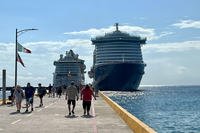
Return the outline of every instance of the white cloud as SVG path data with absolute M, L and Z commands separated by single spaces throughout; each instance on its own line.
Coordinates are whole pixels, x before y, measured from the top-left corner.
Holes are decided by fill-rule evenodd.
M 185 73 L 185 70 L 186 72 L 188 68 L 184 66 L 179 66 L 177 72 L 180 76 L 181 75 Z
M 44 76 L 33 76 L 27 75 L 29 76 L 25 75 L 18 75 L 18 77 L 19 81 L 18 79 L 19 83 L 21 80 L 21 82 L 23 81 L 27 81 L 30 80 L 28 81 L 41 80 L 45 80 L 48 78 Z M 7 75 L 8 78 L 14 80 L 14 75 Z
M 1 45 L 0 50 L 1 51 L 5 51 L 7 49 L 5 45 L 2 43 L 0 43 L 0 47 Z
M 2 53 L 6 53 L 8 51 L 13 51 L 14 53 L 14 49 L 15 45 L 14 43 L 1 43 L 0 41 L 0 52 Z M 2 55 L 2 54 L 1 53 L 1 55 Z
M 160 38 L 161 37 L 168 35 L 173 34 L 172 32 L 163 32 L 159 35 L 156 35 L 155 30 L 156 29 L 150 28 L 145 28 L 137 26 L 136 26 L 122 25 L 124 26 L 119 26 L 119 30 L 130 34 L 133 35 L 138 35 L 142 37 L 147 37 L 148 40 L 155 40 Z M 72 35 L 87 35 L 91 37 L 101 36 L 105 34 L 105 33 L 109 33 L 115 31 L 115 27 L 113 26 L 111 26 L 107 28 L 101 28 L 99 29 L 93 28 L 86 30 L 82 31 L 66 32 L 63 34 Z
M 142 80 L 142 84 L 147 84 L 166 85 L 198 85 L 200 77 L 198 73 L 199 73 L 199 69 L 200 63 L 198 62 L 197 61 L 199 56 L 198 52 L 189 51 L 186 55 L 185 52 L 178 52 L 180 53 L 175 52 L 168 54 L 170 53 L 163 53 L 160 57 L 158 53 L 155 53 L 143 54 L 147 57 L 144 60 L 147 65 L 145 68 L 145 73 Z
M 58 52 L 63 49 L 70 48 L 80 47 L 81 48 L 90 48 L 91 44 L 91 41 L 90 40 L 82 39 L 70 39 L 66 41 L 46 41 L 34 42 L 30 42 L 23 45 L 29 47 L 33 51 L 37 52 L 38 51 L 42 51 L 43 49 L 44 53 L 46 49 L 49 52 Z
M 91 43 L 89 40 L 77 39 L 69 39 L 66 41 L 45 41 L 33 42 L 25 43 L 28 45 L 33 46 L 42 45 L 49 46 L 47 45 L 56 46 L 62 46 L 66 45 L 73 46 L 80 46 L 87 45 Z
M 181 29 L 188 28 L 195 28 L 199 29 L 200 27 L 200 21 L 190 20 L 191 19 L 187 20 L 182 20 L 179 22 L 171 25 L 177 27 Z
M 182 42 L 166 43 L 153 44 L 149 44 L 145 45 L 142 49 L 145 51 L 143 52 L 158 52 L 162 53 L 165 52 L 163 53 L 170 52 L 180 52 L 190 50 L 195 50 L 193 49 L 200 50 L 200 41 L 184 41 L 186 42 Z
M 161 32 L 161 33 L 158 37 L 158 39 L 162 37 L 167 36 L 175 33 L 171 32 Z

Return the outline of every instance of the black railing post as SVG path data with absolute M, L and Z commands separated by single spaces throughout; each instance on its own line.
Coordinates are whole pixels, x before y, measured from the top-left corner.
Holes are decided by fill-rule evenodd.
M 3 69 L 2 74 L 2 92 L 3 96 L 2 94 L 3 98 L 3 103 L 1 104 L 6 104 L 6 71 L 7 70 Z

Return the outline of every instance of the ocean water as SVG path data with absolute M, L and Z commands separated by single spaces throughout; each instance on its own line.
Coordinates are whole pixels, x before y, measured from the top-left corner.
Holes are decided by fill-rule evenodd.
M 7 99 L 9 95 L 10 97 L 10 91 L 6 91 L 6 97 Z M 2 99 L 2 95 L 3 95 L 1 90 L 0 93 L 0 99 Z
M 200 133 L 200 86 L 159 86 L 151 87 L 140 87 L 139 90 L 141 91 L 131 92 L 106 92 L 109 97 L 138 118 L 145 123 L 151 127 L 159 133 Z

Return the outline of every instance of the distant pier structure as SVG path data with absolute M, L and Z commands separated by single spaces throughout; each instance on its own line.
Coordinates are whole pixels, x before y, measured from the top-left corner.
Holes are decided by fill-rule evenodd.
M 85 72 L 86 67 L 84 63 L 84 60 L 78 58 L 79 55 L 74 53 L 73 50 L 68 50 L 70 51 L 66 51 L 66 55 L 64 57 L 61 53 L 60 56 L 60 58 L 56 61 L 54 61 L 55 68 L 55 72 L 53 74 L 53 84 L 55 87 L 64 86 L 68 86 L 73 81 L 76 85 L 84 84 L 85 80 L 84 74 Z

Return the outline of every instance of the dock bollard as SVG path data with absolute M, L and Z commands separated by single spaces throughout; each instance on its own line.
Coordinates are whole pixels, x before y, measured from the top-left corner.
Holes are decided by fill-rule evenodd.
M 4 68 L 2 71 L 2 94 L 3 98 L 2 96 L 3 100 L 2 104 L 6 104 L 6 71 Z

